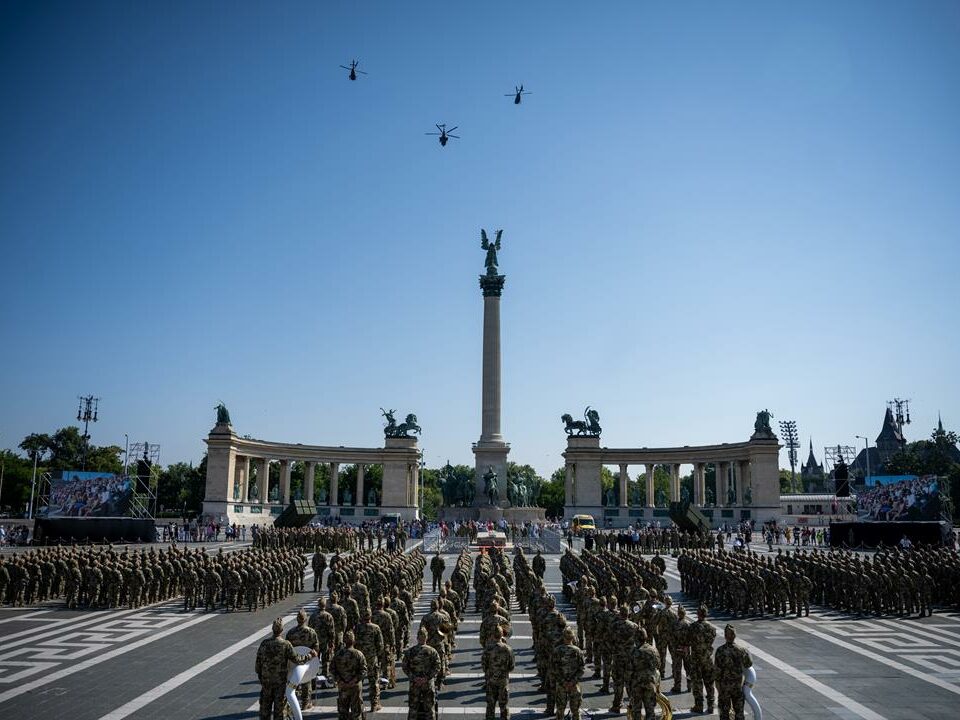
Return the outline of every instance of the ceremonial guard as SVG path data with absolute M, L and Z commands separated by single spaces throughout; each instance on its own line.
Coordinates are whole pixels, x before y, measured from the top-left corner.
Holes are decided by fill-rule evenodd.
M 753 664 L 748 651 L 735 643 L 736 631 L 732 624 L 727 624 L 724 630 L 725 644 L 716 649 L 714 661 L 716 672 L 716 679 L 720 720 L 729 720 L 732 705 L 734 720 L 744 720 L 743 672 Z
M 437 720 L 436 698 L 436 679 L 441 673 L 442 661 L 439 653 L 427 643 L 427 631 L 421 627 L 417 634 L 417 644 L 405 651 L 402 662 L 402 668 L 410 681 L 408 697 L 408 720 Z
M 657 692 L 660 679 L 660 659 L 658 653 L 648 642 L 645 630 L 638 628 L 635 632 L 635 639 L 630 658 L 629 668 L 627 674 L 630 714 L 633 720 L 641 720 L 641 706 L 643 711 L 643 720 L 654 720 L 657 701 Z
M 302 646 L 310 648 L 316 656 L 320 650 L 318 635 L 307 623 L 307 613 L 301 609 L 297 615 L 297 625 L 288 632 L 286 638 L 294 647 Z M 311 683 L 303 683 L 297 687 L 297 693 L 302 709 L 309 709 L 312 705 Z
M 363 678 L 367 676 L 366 660 L 362 652 L 354 648 L 354 636 L 352 631 L 347 631 L 343 638 L 343 646 L 334 656 L 331 666 L 331 674 L 339 689 L 337 703 L 338 720 L 355 720 L 365 717 L 362 703 L 361 686 Z
M 694 702 L 693 713 L 704 713 L 704 695 L 706 695 L 707 708 L 706 712 L 710 714 L 714 713 L 714 681 L 713 644 L 717 634 L 716 628 L 706 620 L 707 614 L 707 606 L 701 605 L 697 612 L 697 621 L 691 624 L 687 630 L 688 638 L 687 643 L 690 648 L 690 657 L 689 682 L 692 687 Z
M 515 666 L 514 654 L 512 650 L 503 639 L 500 628 L 496 627 L 492 632 L 490 639 L 483 652 L 482 659 L 482 666 L 485 680 L 486 714 L 485 720 L 494 720 L 495 706 L 499 703 L 500 711 L 500 720 L 509 720 L 509 675 Z
M 566 627 L 563 632 L 563 645 L 557 648 L 555 662 L 555 676 L 556 680 L 555 695 L 555 706 L 556 720 L 563 720 L 567 705 L 569 705 L 571 720 L 580 720 L 580 708 L 582 697 L 580 683 L 585 667 L 585 660 L 583 651 L 574 643 L 574 634 L 571 628 Z

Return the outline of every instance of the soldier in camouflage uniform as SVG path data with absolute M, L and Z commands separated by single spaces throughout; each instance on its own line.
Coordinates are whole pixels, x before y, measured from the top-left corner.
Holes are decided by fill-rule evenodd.
M 571 720 L 580 720 L 580 709 L 582 694 L 579 682 L 582 677 L 585 666 L 585 659 L 583 651 L 574 643 L 574 632 L 568 627 L 563 630 L 563 644 L 557 649 L 555 657 L 555 706 L 556 720 L 563 720 L 567 704 L 570 708 Z
M 361 686 L 363 678 L 367 676 L 367 668 L 364 654 L 354 647 L 354 633 L 348 630 L 343 636 L 343 646 L 336 654 L 331 664 L 331 672 L 339 690 L 337 702 L 338 720 L 354 720 L 365 717 L 362 704 Z
M 346 631 L 352 629 L 348 624 L 348 618 L 345 609 L 339 603 L 339 593 L 331 590 L 329 602 L 327 606 L 328 611 L 334 619 L 336 632 L 336 637 L 335 648 L 338 649 L 343 645 L 343 637 Z
M 672 659 L 673 686 L 671 692 L 681 693 L 681 681 L 685 673 L 687 677 L 687 691 L 690 691 L 689 666 L 689 646 L 687 642 L 687 632 L 690 622 L 686 615 L 685 607 L 678 606 L 676 618 L 671 636 L 671 643 L 670 648 Z
M 287 632 L 286 639 L 295 647 L 301 646 L 310 648 L 314 655 L 318 655 L 320 648 L 317 634 L 307 623 L 307 613 L 301 609 L 297 615 L 297 625 Z M 312 705 L 311 683 L 303 683 L 297 686 L 297 693 L 302 709 L 309 709 Z
M 724 629 L 725 644 L 717 648 L 714 659 L 718 694 L 719 714 L 720 720 L 729 720 L 732 705 L 734 720 L 744 720 L 743 671 L 752 666 L 752 661 L 748 652 L 741 646 L 735 644 L 736 633 L 734 627 L 728 623 Z
M 630 698 L 629 703 L 630 710 L 629 714 L 632 720 L 641 720 L 641 706 L 644 720 L 654 720 L 655 716 L 656 700 L 657 691 L 660 679 L 660 658 L 656 650 L 648 643 L 645 630 L 638 628 L 635 634 L 635 639 L 630 656 L 630 661 L 627 673 L 627 685 Z
M 379 626 L 372 622 L 371 614 L 367 611 L 363 616 L 355 631 L 356 647 L 363 655 L 366 663 L 368 691 L 370 695 L 371 713 L 381 709 L 380 698 L 380 679 L 381 659 L 384 654 L 384 641 L 382 632 Z
M 435 598 L 431 603 L 431 611 L 421 619 L 420 628 L 425 629 L 427 633 L 427 643 L 437 651 L 441 658 L 441 669 L 438 676 L 437 683 L 438 689 L 442 688 L 443 682 L 447 672 L 447 652 L 446 635 L 453 630 L 446 613 L 438 611 L 439 604 Z
M 285 701 L 284 694 L 288 672 L 287 663 L 304 664 L 317 654 L 313 651 L 308 655 L 297 655 L 290 642 L 281 637 L 283 626 L 282 619 L 278 618 L 272 624 L 272 638 L 263 641 L 258 649 L 255 668 L 261 686 L 259 716 L 260 720 L 282 720 Z
M 496 627 L 493 631 L 482 655 L 482 666 L 485 678 L 486 720 L 494 720 L 495 706 L 500 705 L 500 720 L 509 720 L 509 674 L 515 667 L 514 653 L 503 639 L 500 628 Z
M 687 644 L 690 648 L 690 654 L 689 683 L 691 684 L 694 701 L 693 713 L 704 713 L 704 694 L 706 694 L 707 706 L 707 712 L 712 714 L 714 710 L 714 683 L 713 644 L 717 633 L 715 627 L 706 620 L 707 614 L 707 606 L 701 605 L 697 612 L 698 620 L 687 627 Z
M 442 666 L 441 656 L 434 648 L 427 644 L 427 631 L 423 627 L 417 633 L 417 644 L 407 650 L 404 654 L 401 667 L 411 682 L 408 695 L 408 720 L 436 720 L 436 679 L 440 674 Z
M 309 625 L 317 633 L 321 663 L 320 675 L 325 677 L 329 675 L 330 662 L 334 651 L 337 645 L 337 633 L 334 618 L 327 610 L 326 598 L 320 597 L 317 602 L 317 610 L 310 616 Z
M 388 681 L 388 688 L 394 688 L 396 684 L 396 675 L 395 671 L 396 659 L 396 647 L 395 643 L 396 635 L 393 619 L 384 607 L 382 598 L 378 598 L 374 603 L 374 612 L 371 619 L 381 630 L 383 642 L 383 651 L 379 658 L 380 666 Z
M 612 668 L 613 692 L 613 700 L 610 712 L 620 715 L 627 673 L 629 667 L 632 644 L 625 640 L 634 638 L 639 627 L 636 623 L 629 619 L 628 610 L 625 606 L 621 606 L 618 613 L 619 617 L 612 627 L 616 639 L 614 645 Z

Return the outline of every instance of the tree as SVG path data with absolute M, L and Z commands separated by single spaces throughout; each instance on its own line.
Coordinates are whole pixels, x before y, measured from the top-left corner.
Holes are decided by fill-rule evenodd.
M 551 480 L 543 485 L 541 489 L 540 500 L 540 505 L 544 508 L 546 516 L 551 517 L 563 517 L 564 513 L 564 506 L 566 501 L 565 494 L 565 484 L 563 470 L 562 468 L 551 476 Z M 558 471 L 560 474 L 560 479 L 556 480 Z
M 0 454 L 0 464 L 3 474 L 2 488 L 0 488 L 0 509 L 9 508 L 17 513 L 21 512 L 25 507 L 29 499 L 33 468 L 32 460 L 27 460 L 8 450 L 2 450 Z
M 780 469 L 779 472 L 779 478 L 780 494 L 790 494 L 792 486 L 792 476 L 790 470 Z
M 39 457 L 50 451 L 52 443 L 51 435 L 45 434 L 32 433 L 25 438 L 19 445 L 20 449 L 26 452 L 32 463 L 36 459 L 39 463 Z

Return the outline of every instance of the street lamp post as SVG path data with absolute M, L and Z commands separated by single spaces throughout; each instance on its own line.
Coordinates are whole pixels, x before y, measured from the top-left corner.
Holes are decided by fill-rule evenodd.
M 869 440 L 866 436 L 855 435 L 859 439 L 863 439 L 865 442 L 866 473 L 866 479 L 864 484 L 869 485 L 871 474 L 870 464 L 869 447 Z
M 124 433 L 125 439 L 125 448 L 124 453 L 125 457 L 124 464 L 124 470 L 123 474 L 125 478 L 128 472 L 129 448 L 129 437 L 127 433 Z

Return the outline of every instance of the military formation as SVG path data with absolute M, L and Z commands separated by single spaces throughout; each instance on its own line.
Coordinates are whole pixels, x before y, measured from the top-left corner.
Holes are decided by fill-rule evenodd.
M 273 549 L 294 549 L 304 552 L 351 552 L 366 549 L 382 549 L 385 544 L 396 546 L 387 549 L 404 548 L 408 535 L 403 528 L 386 528 L 381 525 L 356 527 L 350 526 L 289 528 L 259 527 L 254 528 L 252 543 L 255 548 Z
M 0 601 L 21 607 L 59 600 L 69 609 L 92 609 L 137 608 L 183 596 L 185 612 L 202 606 L 204 610 L 255 610 L 277 602 L 302 588 L 306 564 L 302 555 L 293 549 L 260 550 L 251 549 L 211 555 L 198 548 L 169 547 L 165 550 L 117 550 L 110 546 L 77 548 L 58 546 L 0 558 Z
M 701 550 L 680 552 L 677 563 L 684 592 L 734 616 L 749 615 L 808 615 L 811 602 L 848 613 L 902 616 L 913 614 L 922 616 L 932 614 L 934 606 L 957 608 L 960 604 L 960 553 L 944 548 L 928 548 L 906 551 L 883 548 L 871 556 L 840 550 L 805 549 L 763 557 L 753 552 L 729 552 L 722 550 Z
M 682 530 L 671 524 L 667 527 L 646 526 L 634 529 L 602 530 L 590 532 L 587 544 L 591 549 L 650 554 L 660 552 L 673 552 L 678 550 L 710 547 L 713 541 L 708 533 L 695 533 Z

